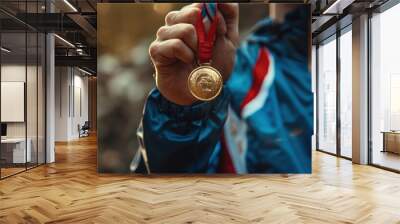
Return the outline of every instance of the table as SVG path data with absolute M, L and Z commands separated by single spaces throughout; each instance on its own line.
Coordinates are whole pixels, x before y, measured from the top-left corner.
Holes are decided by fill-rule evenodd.
M 400 131 L 384 131 L 380 133 L 383 133 L 383 151 L 381 152 L 390 152 L 398 154 L 400 154 Z

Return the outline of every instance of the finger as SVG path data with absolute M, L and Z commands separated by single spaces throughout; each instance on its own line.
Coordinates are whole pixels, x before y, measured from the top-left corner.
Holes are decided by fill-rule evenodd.
M 222 13 L 227 23 L 238 22 L 239 8 L 237 3 L 219 3 L 218 6 L 219 11 Z
M 177 24 L 170 26 L 164 26 L 159 29 L 157 33 L 157 38 L 161 41 L 167 40 L 170 39 L 179 39 L 183 40 L 183 42 L 195 52 L 197 51 L 197 37 L 195 28 L 192 24 L 180 23 L 181 24 Z
M 238 41 L 238 24 L 239 12 L 239 8 L 237 3 L 218 3 L 218 8 L 225 20 L 227 30 L 227 34 L 228 38 L 234 41 Z
M 183 7 L 182 6 L 182 11 L 184 9 L 191 8 L 192 7 L 201 9 L 203 3 L 191 3 L 193 4 L 189 4 Z
M 225 35 L 227 32 L 227 28 L 225 20 L 222 14 L 218 11 L 217 10 L 217 15 L 216 15 L 218 20 L 217 29 L 217 34 L 220 35 Z
M 164 41 L 156 41 L 152 43 L 149 49 L 149 53 L 155 66 L 164 65 L 168 65 L 177 61 L 178 60 L 188 64 L 192 64 L 195 58 L 194 53 L 182 40 L 178 39 L 171 39 Z
M 238 15 L 238 11 L 237 13 L 238 8 L 237 4 L 228 4 L 226 7 L 223 3 L 219 3 L 218 5 L 218 10 L 220 6 L 221 5 L 222 5 L 222 9 L 226 11 L 223 12 L 227 15 L 222 14 L 219 9 L 216 15 L 218 19 L 217 29 L 217 33 L 220 35 L 225 35 L 227 32 L 227 25 L 224 16 L 227 16 L 228 19 L 231 19 L 231 17 L 237 17 Z M 195 8 L 194 10 L 198 13 L 202 9 L 204 3 L 196 3 L 185 6 L 181 9 L 190 9 L 188 10 Z M 197 13 L 196 18 L 196 19 L 193 19 L 193 17 L 190 21 L 193 25 L 196 21 L 197 22 L 198 17 Z M 207 30 L 211 24 L 210 25 L 208 21 L 205 25 Z M 238 19 L 231 21 L 232 22 L 237 24 Z M 234 30 L 237 31 L 237 30 L 238 29 Z
M 170 26 L 176 24 L 180 23 L 184 23 L 195 24 L 199 13 L 200 13 L 200 8 L 194 7 L 188 7 L 179 11 L 172 11 L 169 13 L 167 15 L 165 19 L 165 24 Z

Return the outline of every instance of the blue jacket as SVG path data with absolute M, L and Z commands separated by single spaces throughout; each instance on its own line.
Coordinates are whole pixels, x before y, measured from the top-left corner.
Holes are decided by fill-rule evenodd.
M 145 105 L 141 126 L 138 131 L 139 140 L 147 155 L 149 168 L 154 173 L 216 173 L 221 164 L 221 156 L 224 150 L 228 153 L 237 173 L 311 173 L 311 137 L 313 133 L 313 96 L 311 88 L 311 77 L 308 67 L 308 38 L 309 16 L 307 7 L 302 7 L 287 16 L 283 24 L 277 24 L 266 18 L 259 22 L 250 36 L 238 47 L 233 73 L 225 85 L 219 97 L 210 102 L 203 102 L 190 106 L 180 106 L 166 100 L 157 89 L 152 90 Z M 135 172 L 146 172 L 143 158 Z M 241 133 L 241 137 L 231 137 Z

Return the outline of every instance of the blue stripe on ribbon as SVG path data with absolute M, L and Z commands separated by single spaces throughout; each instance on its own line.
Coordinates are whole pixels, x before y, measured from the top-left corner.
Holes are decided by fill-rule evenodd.
M 204 3 L 202 9 L 202 16 L 203 18 L 207 18 L 211 21 L 213 21 L 214 16 L 215 18 L 216 12 L 216 3 Z

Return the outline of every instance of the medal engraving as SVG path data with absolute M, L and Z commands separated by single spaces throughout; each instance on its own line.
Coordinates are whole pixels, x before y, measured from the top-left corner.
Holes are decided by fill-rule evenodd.
M 188 81 L 188 87 L 191 93 L 196 99 L 204 101 L 209 101 L 213 99 L 218 96 L 221 91 L 223 83 L 222 76 L 217 70 L 212 67 L 207 65 L 203 65 L 193 70 L 189 76 Z

